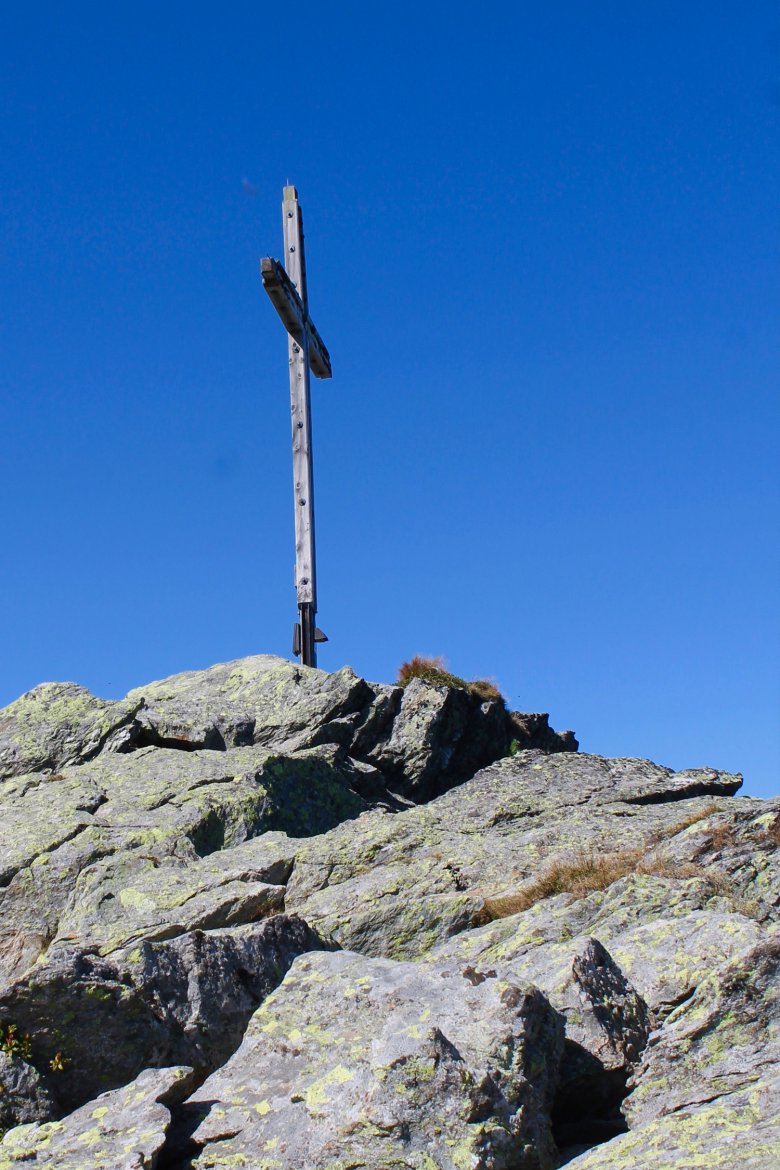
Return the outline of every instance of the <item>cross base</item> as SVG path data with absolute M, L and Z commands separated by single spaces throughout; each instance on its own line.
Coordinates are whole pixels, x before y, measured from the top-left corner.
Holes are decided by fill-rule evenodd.
M 292 653 L 301 659 L 302 664 L 316 667 L 316 644 L 327 642 L 329 638 L 315 625 L 315 611 L 312 603 L 303 603 L 299 605 L 300 621 L 294 625 Z

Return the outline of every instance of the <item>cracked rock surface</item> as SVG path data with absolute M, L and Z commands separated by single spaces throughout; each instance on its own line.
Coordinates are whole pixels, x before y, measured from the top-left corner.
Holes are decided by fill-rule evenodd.
M 778 994 L 780 979 L 780 802 L 738 798 L 740 778 L 705 766 L 676 772 L 648 761 L 578 754 L 573 734 L 553 732 L 545 715 L 512 713 L 463 689 L 413 681 L 406 689 L 366 682 L 347 668 L 331 674 L 257 655 L 140 687 L 119 701 L 100 700 L 73 683 L 41 685 L 0 712 L 0 1128 L 0 1169 L 27 1165 L 75 1170 L 284 1170 L 306 1166 L 331 1170 L 646 1170 L 740 1165 L 740 1170 L 775 1170 L 780 1146 Z
M 298 959 L 281 988 L 255 1013 L 237 1054 L 190 1098 L 191 1108 L 204 1117 L 191 1136 L 200 1151 L 193 1163 L 197 1170 L 250 1161 L 262 1150 L 269 1166 L 291 1168 L 339 1165 L 469 1167 L 510 1166 L 531 1170 L 553 1165 L 554 1151 L 548 1120 L 563 1040 L 562 1021 L 538 989 L 495 977 L 477 981 L 455 964 L 428 966 L 368 958 L 343 951 Z

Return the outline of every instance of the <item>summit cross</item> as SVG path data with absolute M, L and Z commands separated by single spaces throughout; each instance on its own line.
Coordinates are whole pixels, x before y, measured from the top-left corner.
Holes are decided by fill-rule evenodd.
M 312 436 L 310 393 L 310 369 L 318 378 L 330 378 L 332 374 L 329 354 L 309 315 L 302 215 L 295 186 L 285 186 L 283 194 L 284 266 L 277 260 L 268 257 L 261 259 L 261 273 L 263 284 L 288 333 L 292 433 L 296 559 L 295 574 L 299 619 L 294 628 L 293 651 L 303 665 L 316 667 L 316 644 L 328 640 L 316 625 L 317 603 Z

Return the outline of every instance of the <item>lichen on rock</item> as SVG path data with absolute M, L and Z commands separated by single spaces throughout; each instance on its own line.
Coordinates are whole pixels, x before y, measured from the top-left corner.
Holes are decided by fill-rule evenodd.
M 710 768 L 670 769 L 642 759 L 612 759 L 578 753 L 573 735 L 550 730 L 547 716 L 507 712 L 499 695 L 417 678 L 404 688 L 367 682 L 346 667 L 332 675 L 261 655 L 150 683 L 118 701 L 99 700 L 75 684 L 43 684 L 0 713 L 0 1129 L 0 1170 L 31 1164 L 61 1170 L 301 1170 L 551 1170 L 559 1165 L 604 1170 L 775 1169 L 780 1048 L 777 1032 L 780 802 L 734 798 L 742 778 Z

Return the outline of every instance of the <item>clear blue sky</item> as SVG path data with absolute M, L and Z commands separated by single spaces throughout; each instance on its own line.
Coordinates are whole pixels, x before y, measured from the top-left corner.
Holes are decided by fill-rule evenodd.
M 517 709 L 550 711 L 554 726 L 575 728 L 585 751 L 744 771 L 748 794 L 780 791 L 780 681 L 777 276 L 780 90 L 780 15 L 774 3 L 578 2 L 466 4 L 71 3 L 5 4 L 0 19 L 0 146 L 3 571 L 0 577 L 1 704 L 43 680 L 73 679 L 110 698 L 155 677 L 260 651 L 288 655 L 295 609 L 286 338 L 258 278 L 259 257 L 281 254 L 280 194 L 287 179 L 298 186 L 305 214 L 311 312 L 333 356 L 333 382 L 313 382 L 321 625 L 330 636 L 319 663 L 387 681 L 412 653 L 444 654 L 457 674 L 494 677 Z

